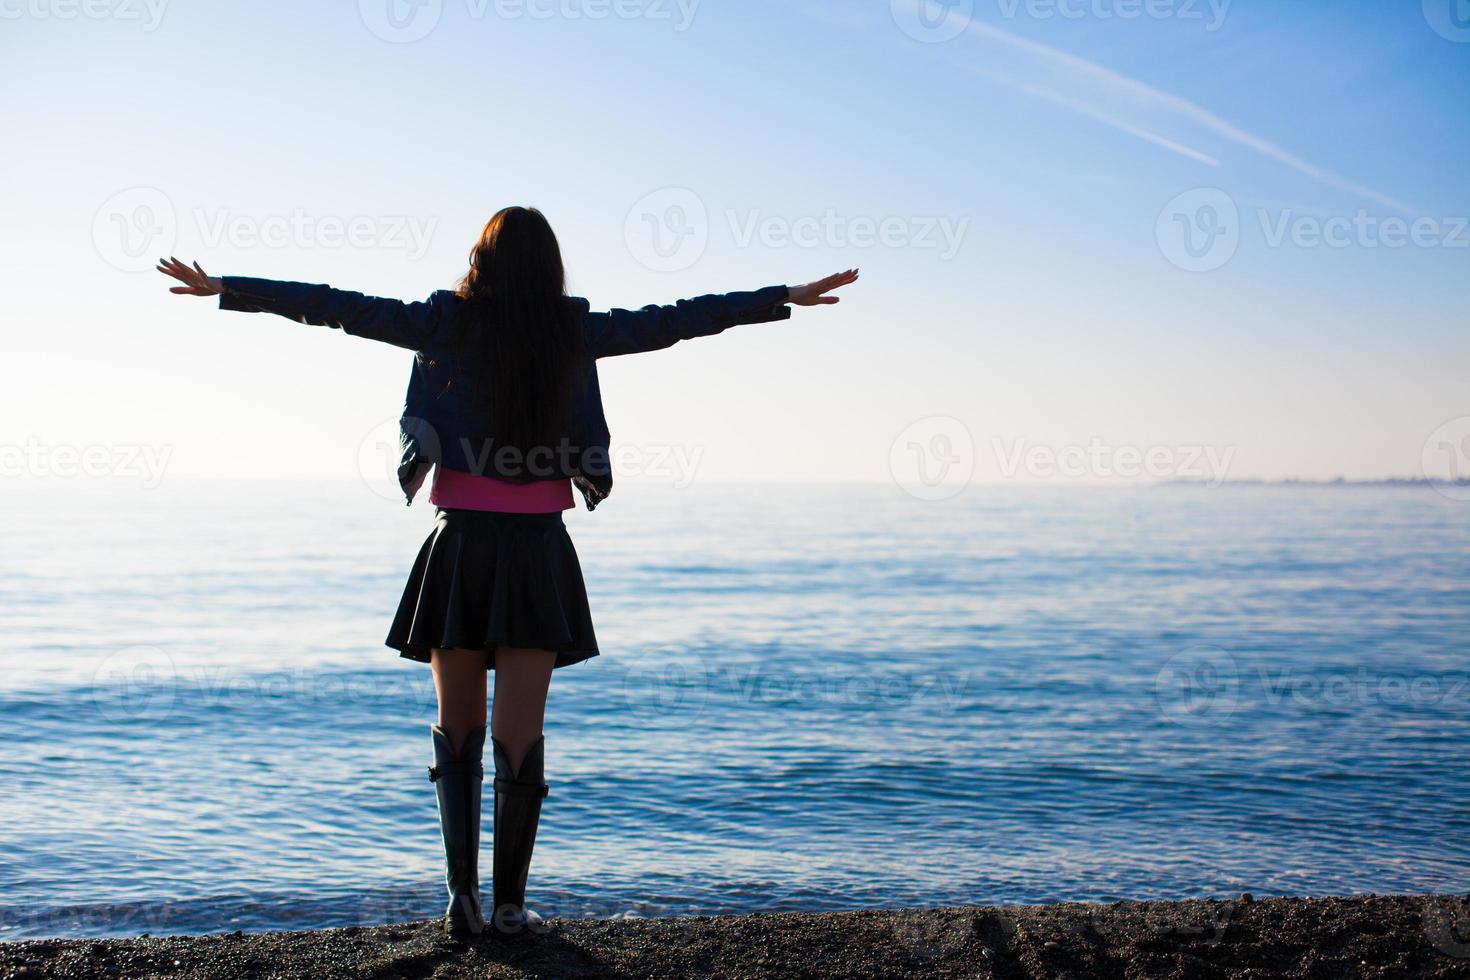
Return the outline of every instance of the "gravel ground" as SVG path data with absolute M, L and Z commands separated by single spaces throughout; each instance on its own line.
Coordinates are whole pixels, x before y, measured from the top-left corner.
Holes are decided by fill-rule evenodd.
M 551 920 L 545 934 L 461 944 L 444 939 L 435 922 L 318 931 L 98 940 L 58 940 L 0 944 L 0 977 L 324 977 L 669 978 L 944 977 L 1209 978 L 1470 977 L 1470 896 L 1277 899 L 1255 901 L 1243 895 L 1239 901 L 1199 901 L 750 915 L 632 920 Z

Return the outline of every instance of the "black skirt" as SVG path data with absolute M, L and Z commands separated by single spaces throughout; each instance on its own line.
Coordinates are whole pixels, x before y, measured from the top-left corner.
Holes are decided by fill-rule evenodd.
M 557 668 L 596 656 L 598 651 L 580 564 L 560 513 L 520 514 L 440 508 L 433 528 L 415 561 L 385 644 L 409 659 L 429 663 L 431 649 L 484 649 L 491 668 L 499 645 L 555 651 Z

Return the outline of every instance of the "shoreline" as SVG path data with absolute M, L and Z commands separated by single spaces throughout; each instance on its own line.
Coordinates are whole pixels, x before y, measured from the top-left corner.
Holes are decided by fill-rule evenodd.
M 435 920 L 298 932 L 233 933 L 123 939 L 63 939 L 0 943 L 0 978 L 99 977 L 560 977 L 708 977 L 712 978 L 869 977 L 1470 977 L 1470 895 L 1206 900 L 731 915 L 640 919 L 551 919 L 542 935 L 459 944 L 443 937 Z

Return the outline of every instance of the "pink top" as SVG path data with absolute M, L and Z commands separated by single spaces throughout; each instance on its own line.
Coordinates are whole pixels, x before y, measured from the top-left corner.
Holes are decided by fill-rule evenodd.
M 444 508 L 523 514 L 537 514 L 563 511 L 574 508 L 571 480 L 567 478 L 522 483 L 491 477 L 466 473 L 436 465 L 430 496 L 431 504 Z

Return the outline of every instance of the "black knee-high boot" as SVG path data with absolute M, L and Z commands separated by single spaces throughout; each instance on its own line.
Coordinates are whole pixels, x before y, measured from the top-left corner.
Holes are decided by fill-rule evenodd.
M 544 780 L 544 738 L 539 738 L 528 750 L 517 771 L 513 768 L 503 745 L 492 737 L 496 775 L 494 786 L 493 924 L 499 932 L 513 934 L 541 925 L 541 918 L 525 907 L 525 890 L 543 799 L 550 791 Z
M 471 731 L 457 753 L 443 728 L 431 726 L 435 763 L 428 770 L 436 789 L 446 860 L 446 880 L 449 902 L 445 915 L 445 930 L 450 936 L 460 937 L 481 934 L 484 924 L 480 905 L 478 868 L 483 770 L 482 760 L 486 731 L 484 725 Z

